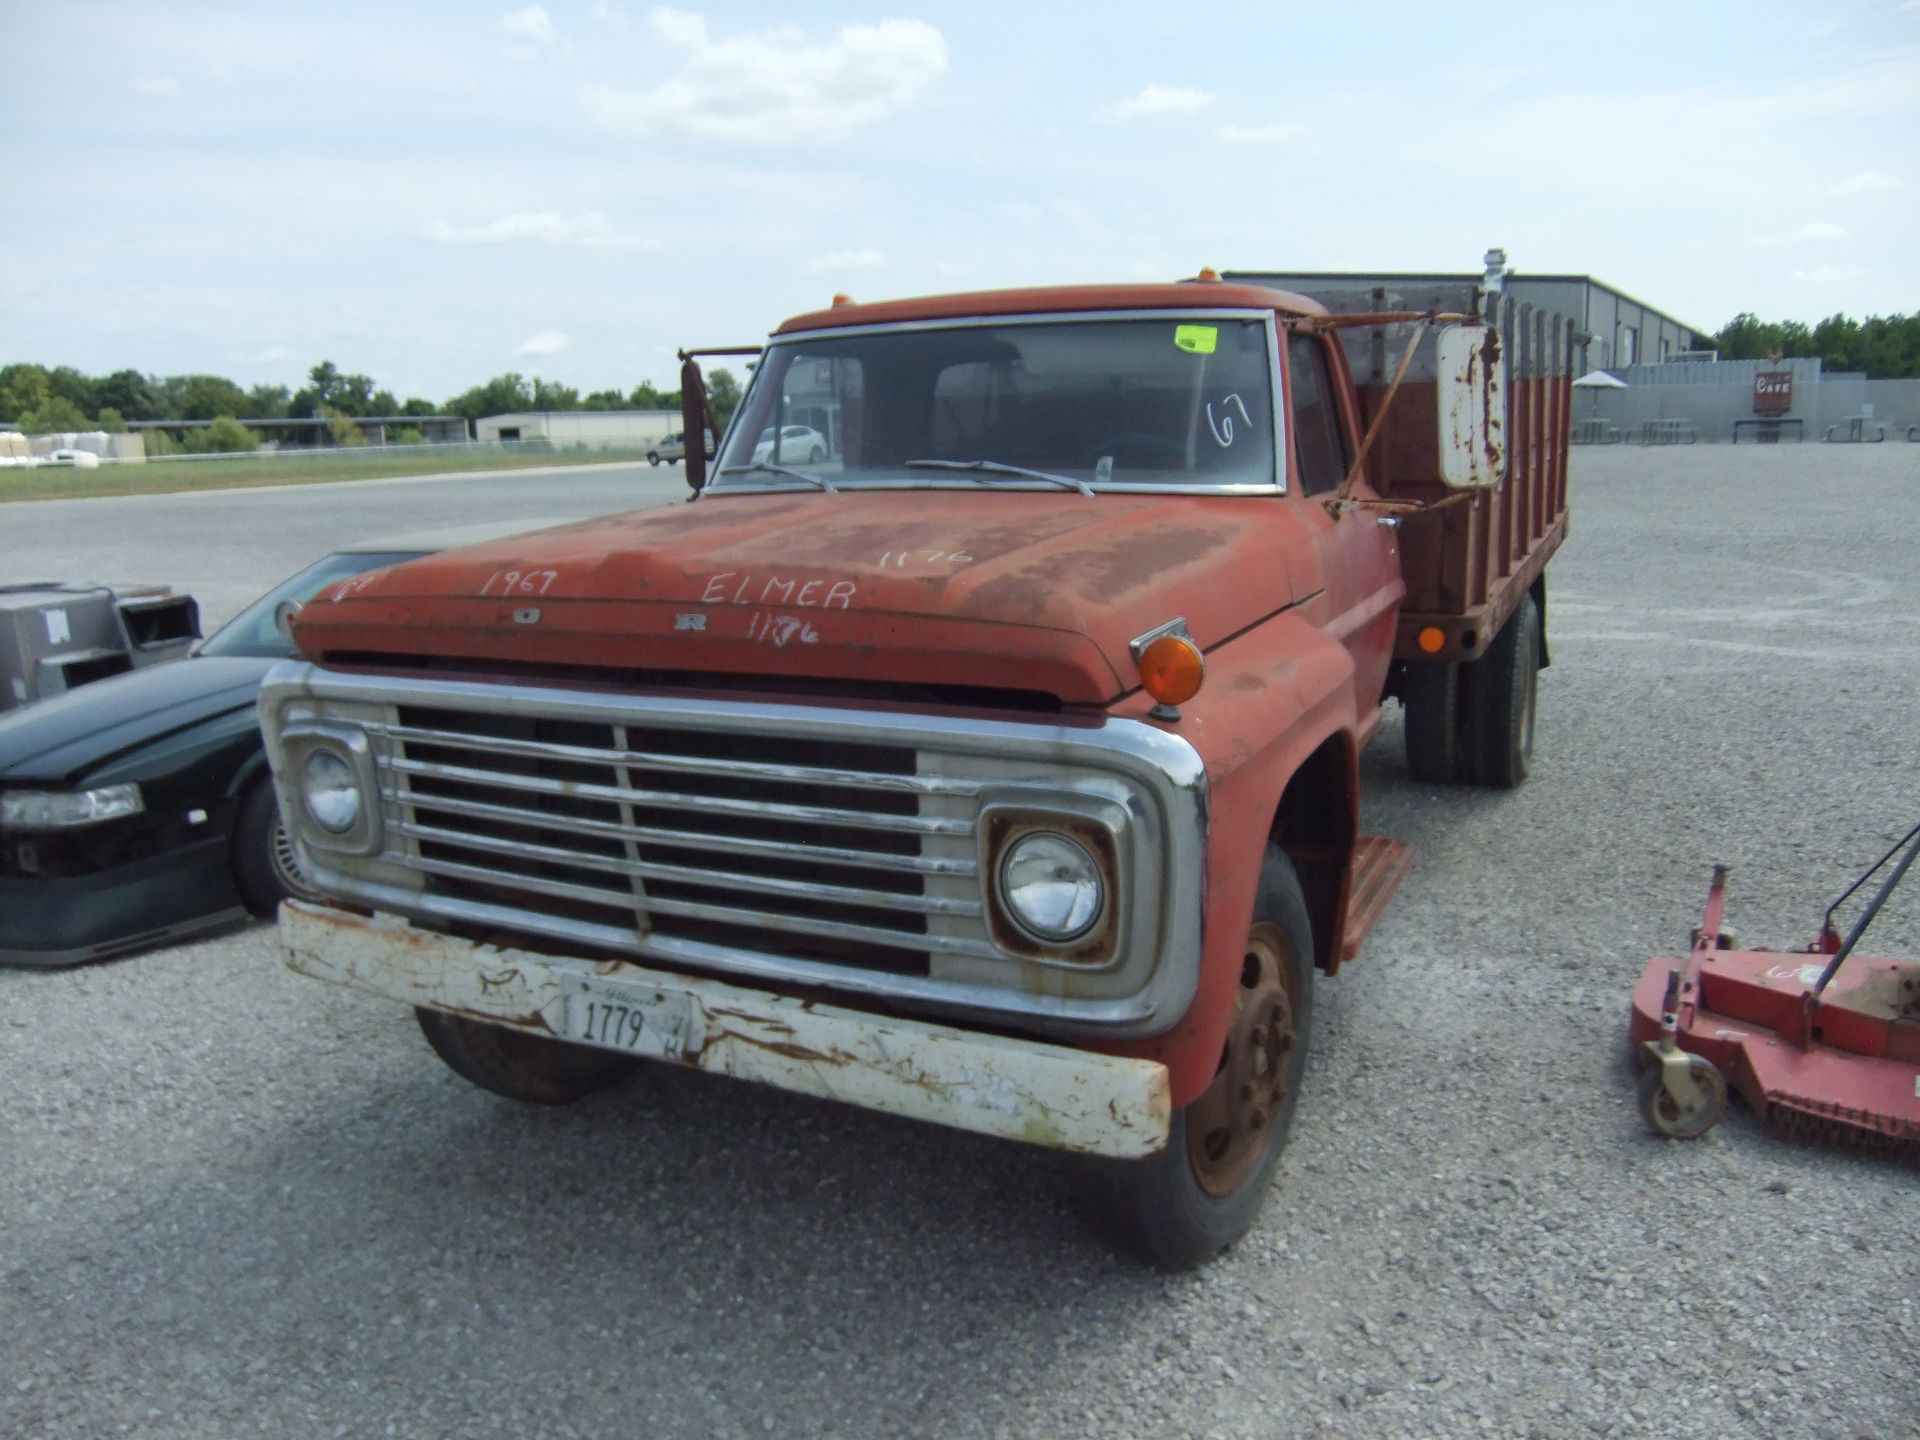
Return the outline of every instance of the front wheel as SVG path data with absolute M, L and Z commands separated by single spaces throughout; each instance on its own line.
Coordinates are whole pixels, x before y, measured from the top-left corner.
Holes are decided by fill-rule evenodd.
M 232 842 L 231 862 L 235 886 L 247 910 L 258 918 L 271 918 L 277 911 L 280 901 L 287 898 L 315 900 L 321 898 L 301 863 L 299 855 L 279 813 L 273 785 L 262 778 L 249 787 L 240 800 Z
M 649 452 L 647 456 L 648 463 L 652 466 L 656 467 L 661 464 L 661 456 L 656 452 Z
M 543 1105 L 561 1105 L 580 1100 L 625 1078 L 642 1062 L 633 1057 L 536 1035 L 515 1029 L 425 1008 L 416 1008 L 416 1018 L 429 1044 L 444 1063 L 470 1083 L 507 1098 Z
M 1090 1221 L 1111 1232 L 1125 1250 L 1165 1271 L 1195 1267 L 1240 1239 L 1257 1217 L 1288 1135 L 1305 1069 L 1311 1013 L 1313 945 L 1306 904 L 1291 862 L 1277 846 L 1270 846 L 1264 859 L 1253 919 L 1246 940 L 1233 1013 L 1216 1075 L 1206 1091 L 1172 1117 L 1169 1142 L 1159 1154 L 1137 1161 L 1087 1161 L 1082 1172 L 1081 1201 Z

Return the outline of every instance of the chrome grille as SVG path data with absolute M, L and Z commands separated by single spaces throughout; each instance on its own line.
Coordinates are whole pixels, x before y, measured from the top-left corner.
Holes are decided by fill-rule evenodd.
M 984 941 L 970 814 L 928 800 L 970 800 L 979 787 L 971 781 L 920 773 L 916 750 L 905 746 L 400 705 L 392 722 L 373 724 L 390 859 L 424 875 L 427 894 L 529 910 L 547 917 L 899 974 L 926 975 L 931 950 L 976 950 Z

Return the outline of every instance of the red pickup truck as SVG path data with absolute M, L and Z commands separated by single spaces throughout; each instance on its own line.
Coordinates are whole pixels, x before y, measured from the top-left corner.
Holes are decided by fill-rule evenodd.
M 411 1004 L 439 1056 L 475 1084 L 528 1101 L 563 1103 L 657 1059 L 1076 1153 L 1092 1218 L 1155 1264 L 1189 1266 L 1231 1243 L 1253 1221 L 1282 1149 L 1303 1078 L 1314 982 L 1349 960 L 1411 859 L 1401 845 L 1359 834 L 1357 760 L 1392 696 L 1409 706 L 1409 756 L 1423 777 L 1513 786 L 1526 772 L 1543 641 L 1544 563 L 1566 531 L 1567 326 L 1500 293 L 1498 272 L 1417 298 L 1349 289 L 1320 301 L 1265 281 L 1038 289 L 835 306 L 790 320 L 773 335 L 712 465 L 689 455 L 693 502 L 566 526 L 363 575 L 308 605 L 295 627 L 302 654 L 270 675 L 260 706 L 284 815 L 328 903 L 283 908 L 282 946 L 293 969 Z M 706 420 L 691 361 L 686 431 Z

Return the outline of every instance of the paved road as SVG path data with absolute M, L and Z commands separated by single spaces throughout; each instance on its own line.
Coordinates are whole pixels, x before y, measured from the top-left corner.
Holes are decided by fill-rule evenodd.
M 704 1078 L 659 1070 L 571 1110 L 535 1113 L 469 1090 L 433 1059 L 403 1011 L 282 972 L 264 927 L 76 972 L 0 975 L 0 1436 L 1409 1435 L 1915 1436 L 1920 1415 L 1920 1171 L 1775 1140 L 1743 1112 L 1691 1147 L 1650 1139 L 1633 1116 L 1622 1028 L 1628 990 L 1649 955 L 1684 944 L 1714 859 L 1735 865 L 1732 923 L 1751 940 L 1802 941 L 1828 898 L 1920 809 L 1919 450 L 1888 446 L 1586 453 L 1576 459 L 1574 536 L 1554 568 L 1537 771 L 1510 797 L 1423 787 L 1406 778 L 1395 718 L 1365 758 L 1368 824 L 1413 839 L 1423 859 L 1358 964 L 1319 989 L 1310 1085 L 1276 1192 L 1253 1236 L 1206 1272 L 1172 1280 L 1129 1269 L 1082 1235 L 1049 1156 Z M 153 575 L 211 594 L 256 589 L 341 535 L 508 511 L 528 498 L 567 515 L 654 495 L 645 473 L 10 508 L 0 511 L 0 570 Z M 1883 939 L 1920 955 L 1920 892 Z
M 451 525 L 526 518 L 528 527 L 682 499 L 688 495 L 681 467 L 640 464 L 562 467 L 271 488 L 16 503 L 0 506 L 0 581 L 49 578 L 168 583 L 193 593 L 200 603 L 204 632 L 210 633 L 272 584 L 340 544 Z

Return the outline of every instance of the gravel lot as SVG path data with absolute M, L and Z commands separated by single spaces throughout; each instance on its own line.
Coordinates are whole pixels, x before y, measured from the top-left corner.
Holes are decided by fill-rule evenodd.
M 1623 1030 L 1628 991 L 1649 955 L 1684 946 L 1716 859 L 1735 867 L 1730 922 L 1751 942 L 1805 943 L 1826 900 L 1917 817 L 1920 695 L 1920 448 L 1891 444 L 1578 453 L 1574 536 L 1550 571 L 1549 640 L 1536 774 L 1513 796 L 1424 788 L 1405 775 L 1397 714 L 1365 758 L 1368 824 L 1414 841 L 1422 860 L 1358 963 L 1319 989 L 1310 1084 L 1278 1186 L 1254 1235 L 1203 1273 L 1170 1279 L 1128 1268 L 1082 1234 L 1049 1155 L 659 1068 L 567 1112 L 531 1112 L 467 1088 L 433 1058 L 404 1010 L 288 975 L 265 927 L 78 971 L 0 975 L 0 1436 L 1184 1435 L 1920 1436 L 1920 1170 L 1776 1140 L 1742 1110 L 1691 1146 L 1652 1139 L 1634 1117 Z M 0 572 L 172 580 L 199 593 L 211 623 L 336 541 L 458 518 L 583 514 L 682 494 L 677 470 L 9 506 L 0 516 Z M 1920 954 L 1920 885 L 1877 947 Z

